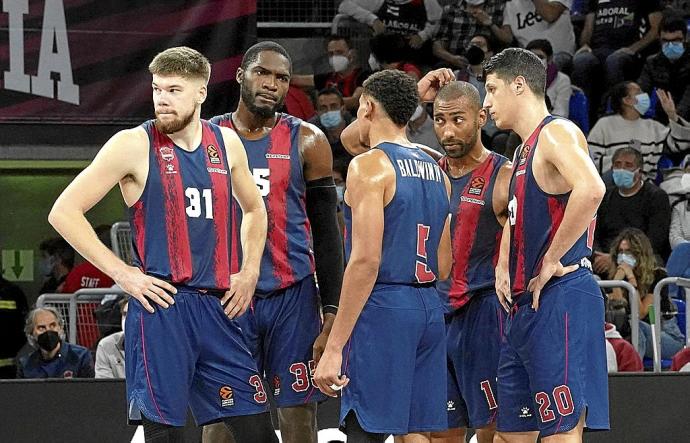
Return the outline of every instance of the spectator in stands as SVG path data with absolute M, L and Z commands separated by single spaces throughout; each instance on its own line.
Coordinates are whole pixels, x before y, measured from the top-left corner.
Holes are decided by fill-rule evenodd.
M 672 215 L 671 220 L 670 235 L 669 239 L 671 247 L 674 251 L 680 244 L 690 243 L 690 162 L 686 163 L 684 171 L 680 180 L 680 187 L 679 191 L 682 192 L 682 196 L 672 203 Z
M 332 150 L 334 160 L 341 157 L 349 158 L 351 157 L 343 147 L 340 139 L 340 135 L 346 126 L 348 126 L 353 120 L 352 115 L 345 110 L 345 104 L 344 99 L 339 90 L 333 87 L 329 87 L 319 91 L 316 102 L 317 106 L 317 116 L 310 120 L 310 123 L 314 124 L 326 134 Z
M 94 364 L 89 350 L 81 346 L 69 343 L 65 340 L 64 321 L 60 313 L 51 307 L 33 309 L 27 316 L 24 331 L 29 342 L 36 350 L 32 353 L 19 359 L 17 367 L 17 378 L 94 378 Z
M 343 98 L 347 110 L 357 110 L 364 80 L 370 75 L 369 71 L 358 66 L 356 51 L 353 47 L 349 38 L 339 35 L 330 35 L 327 42 L 327 54 L 331 71 L 327 73 L 306 75 L 292 75 L 290 84 L 302 88 L 314 88 L 318 91 L 335 86 Z
M 546 39 L 551 43 L 554 53 L 566 53 L 572 55 L 575 50 L 575 39 L 574 32 L 570 17 L 570 8 L 573 0 L 509 0 L 505 6 L 502 25 L 496 34 L 497 38 L 505 44 L 510 44 L 515 38 L 521 47 L 525 47 L 527 43 L 535 39 Z
M 99 342 L 96 353 L 95 374 L 95 378 L 125 378 L 124 332 L 129 300 L 126 296 L 119 301 L 119 305 L 121 313 L 121 319 L 122 331 L 116 332 L 105 337 Z
M 22 290 L 16 285 L 6 280 L 0 274 L 0 337 L 3 337 L 0 341 L 0 379 L 8 379 L 15 378 L 17 371 L 15 357 L 26 342 L 26 338 L 23 331 L 23 327 L 24 319 L 28 311 L 28 304 L 25 296 Z
M 369 25 L 375 35 L 386 33 L 396 33 L 404 36 L 411 50 L 419 50 L 420 54 L 425 52 L 430 53 L 432 40 L 439 28 L 442 12 L 442 8 L 437 0 L 344 0 L 339 4 L 338 13 L 347 15 L 362 23 Z
M 648 315 L 650 307 L 653 303 L 653 294 L 654 288 L 658 282 L 667 276 L 666 271 L 658 266 L 649 238 L 639 229 L 629 228 L 623 230 L 612 243 L 610 251 L 611 260 L 613 264 L 609 270 L 609 278 L 613 280 L 621 280 L 626 281 L 636 288 L 639 295 L 640 332 L 639 337 L 638 353 L 643 357 L 653 358 L 652 333 Z M 661 311 L 657 317 L 661 322 L 661 359 L 669 359 L 683 347 L 685 340 L 679 328 L 675 317 L 677 310 L 670 298 L 666 287 L 662 289 L 661 302 Z M 613 288 L 609 299 L 620 301 L 626 300 L 622 288 Z
M 666 15 L 661 23 L 660 34 L 661 51 L 647 59 L 637 83 L 644 91 L 651 93 L 654 88 L 666 90 L 677 104 L 678 114 L 686 120 L 690 120 L 690 53 L 685 46 L 685 40 L 687 36 L 687 24 L 679 15 Z M 665 117 L 657 108 L 656 117 L 665 122 Z
M 611 241 L 627 228 L 636 228 L 642 230 L 651 241 L 654 253 L 662 258 L 658 262 L 663 263 L 668 254 L 668 239 L 671 211 L 666 194 L 650 181 L 645 180 L 642 171 L 642 155 L 635 148 L 626 147 L 617 149 L 613 157 L 613 174 L 614 186 L 608 188 L 597 214 L 597 226 L 595 232 L 595 251 L 594 270 L 599 274 L 605 274 L 615 262 L 610 255 L 605 253 L 612 245 Z
M 398 34 L 394 34 L 386 33 L 375 36 L 371 39 L 370 44 L 371 54 L 369 60 L 370 67 L 374 71 L 385 69 L 393 69 L 400 70 L 410 75 L 418 81 L 422 76 L 421 70 L 414 64 L 410 62 L 409 55 L 409 46 L 403 37 Z
M 424 103 L 419 103 L 414 113 L 406 125 L 406 133 L 409 141 L 427 146 L 440 153 L 445 155 L 445 152 L 439 142 L 434 131 L 434 123 L 427 111 Z
M 624 80 L 637 78 L 641 62 L 657 41 L 662 8 L 658 0 L 589 0 L 583 31 L 580 35 L 580 46 L 573 60 L 574 67 L 571 76 L 572 83 L 584 90 L 589 99 L 590 107 L 590 121 L 595 121 L 597 112 L 603 93 Z
M 503 12 L 506 0 L 467 0 L 453 2 L 445 7 L 441 22 L 441 26 L 438 38 L 433 42 L 433 52 L 435 56 L 450 66 L 463 69 L 472 62 L 468 58 L 467 50 L 473 45 L 472 41 L 477 34 L 481 33 L 485 35 L 491 34 L 495 36 L 503 21 Z M 479 90 L 483 93 L 483 84 Z
M 607 364 L 609 373 L 616 372 L 636 372 L 644 370 L 643 364 L 639 354 L 631 344 L 623 338 L 614 325 L 610 323 L 605 323 L 605 335 L 607 342 Z
M 680 351 L 674 356 L 672 360 L 671 371 L 682 372 L 690 372 L 690 348 L 685 348 Z
M 659 100 L 670 121 L 668 127 L 654 120 L 641 118 L 649 108 L 650 98 L 635 82 L 623 82 L 616 85 L 610 93 L 611 104 L 614 114 L 603 117 L 597 121 L 588 136 L 588 141 L 591 155 L 599 172 L 603 174 L 610 169 L 613 151 L 622 146 L 631 146 L 641 152 L 643 159 L 642 171 L 649 178 L 654 179 L 657 174 L 657 165 L 663 152 L 684 152 L 690 149 L 690 124 L 677 114 L 674 101 L 665 91 L 657 90 Z
M 40 294 L 60 292 L 65 281 L 67 275 L 74 266 L 75 255 L 74 250 L 64 239 L 57 237 L 45 240 L 40 244 L 39 249 L 41 253 L 41 259 L 39 263 L 40 272 L 44 278 L 40 291 Z
M 536 39 L 528 43 L 526 48 L 536 54 L 540 59 L 544 65 L 547 71 L 546 88 L 546 92 L 551 104 L 551 114 L 568 118 L 569 114 L 570 97 L 572 93 L 572 88 L 570 78 L 565 74 L 559 71 L 557 66 L 553 61 L 553 50 L 549 41 L 545 39 Z
M 332 171 L 338 198 L 338 205 L 337 216 L 341 235 L 344 239 L 345 231 L 345 223 L 343 210 L 344 200 L 344 196 L 346 185 L 347 172 L 351 158 L 351 157 L 347 158 L 340 158 L 334 159 Z
M 67 275 L 60 291 L 64 293 L 73 293 L 80 289 L 87 288 L 104 288 L 114 286 L 114 281 L 87 260 L 71 269 Z M 100 225 L 94 229 L 100 241 L 104 243 L 109 249 L 111 248 L 110 225 Z

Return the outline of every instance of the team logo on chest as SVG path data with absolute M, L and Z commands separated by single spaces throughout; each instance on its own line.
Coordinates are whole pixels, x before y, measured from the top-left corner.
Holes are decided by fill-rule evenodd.
M 174 152 L 172 148 L 170 147 L 164 146 L 159 149 L 161 156 L 165 161 L 170 162 L 174 160 Z
M 209 161 L 212 164 L 220 164 L 221 162 L 218 150 L 214 145 L 208 145 L 206 148 Z

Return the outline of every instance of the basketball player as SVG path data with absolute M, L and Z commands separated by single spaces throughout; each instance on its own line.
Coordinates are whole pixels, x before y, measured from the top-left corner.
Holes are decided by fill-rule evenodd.
M 287 443 L 316 442 L 316 402 L 325 398 L 312 384 L 313 369 L 323 350 L 337 310 L 343 271 L 342 241 L 337 220 L 337 194 L 332 174 L 332 154 L 327 138 L 318 128 L 295 117 L 279 112 L 288 90 L 291 72 L 291 58 L 283 47 L 273 42 L 261 42 L 247 49 L 236 77 L 241 89 L 241 96 L 236 111 L 211 119 L 218 124 L 235 129 L 243 142 L 253 176 L 266 204 L 269 222 L 267 246 L 263 256 L 257 291 L 252 307 L 239 321 L 261 372 L 270 386 L 277 406 L 282 438 Z M 314 275 L 315 269 L 319 286 L 317 291 Z M 206 431 L 209 442 L 213 428 Z M 323 308 L 323 329 L 319 302 Z M 314 254 L 310 249 L 312 231 Z M 216 437 L 214 443 L 223 441 Z
M 502 228 L 507 218 L 508 188 L 512 168 L 508 159 L 485 148 L 481 141 L 481 131 L 489 115 L 482 107 L 478 90 L 469 83 L 454 81 L 440 89 L 434 103 L 434 127 L 436 135 L 446 154 L 439 163 L 451 180 L 451 231 L 453 262 L 450 285 L 445 282 L 436 286 L 448 301 L 449 313 L 447 320 L 448 362 L 448 432 L 433 435 L 435 443 L 464 441 L 467 426 L 476 430 L 479 443 L 492 443 L 498 406 L 496 398 L 496 378 L 502 326 L 505 320 L 505 314 L 496 297 L 494 286 L 494 270 Z
M 354 158 L 349 167 L 345 196 L 346 236 L 346 253 L 349 257 L 341 293 L 341 304 L 323 355 L 317 367 L 314 378 L 320 390 L 333 397 L 342 388 L 340 421 L 345 427 L 349 442 L 383 442 L 388 434 L 401 435 L 403 441 L 429 441 L 430 432 L 447 429 L 444 307 L 434 286 L 436 279 L 448 277 L 451 264 L 449 222 L 448 180 L 434 160 L 407 140 L 404 127 L 418 104 L 417 88 L 413 79 L 401 71 L 385 70 L 371 76 L 365 81 L 357 115 L 360 138 L 371 150 Z
M 143 422 L 147 442 L 181 442 L 189 404 L 198 424 L 224 421 L 239 442 L 277 442 L 267 409 L 267 398 L 254 361 L 233 318 L 242 313 L 249 304 L 255 288 L 266 234 L 265 208 L 247 166 L 246 154 L 234 132 L 200 120 L 200 108 L 206 97 L 210 70 L 208 59 L 193 49 L 178 46 L 159 53 L 150 64 L 156 119 L 118 133 L 109 140 L 90 165 L 63 191 L 48 217 L 51 223 L 84 257 L 112 278 L 123 290 L 131 294 L 126 332 L 128 419 Z M 118 182 L 128 208 L 131 223 L 135 266 L 128 266 L 103 245 L 84 216 Z M 230 252 L 233 246 L 229 231 L 233 218 L 229 205 L 235 196 L 244 214 L 241 231 L 244 262 L 237 273 L 230 275 Z
M 581 441 L 584 424 L 591 429 L 608 429 L 608 412 L 606 354 L 601 325 L 604 321 L 604 302 L 587 258 L 591 255 L 596 210 L 604 194 L 604 185 L 590 159 L 584 134 L 571 121 L 549 115 L 544 99 L 546 73 L 538 58 L 528 50 L 509 48 L 492 57 L 485 65 L 486 95 L 484 103 L 499 129 L 513 129 L 524 142 L 516 152 L 509 194 L 509 229 L 504 229 L 499 259 L 496 269 L 496 288 L 499 300 L 509 312 L 500 353 L 498 376 L 498 404 L 497 441 L 534 442 L 539 434 L 543 441 Z

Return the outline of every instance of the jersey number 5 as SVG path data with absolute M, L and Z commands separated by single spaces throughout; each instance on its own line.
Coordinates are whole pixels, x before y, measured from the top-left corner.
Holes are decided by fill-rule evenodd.
M 268 196 L 270 189 L 270 183 L 269 179 L 270 171 L 268 168 L 253 168 L 252 172 L 254 180 L 259 190 L 261 196 L 264 197 Z
M 435 274 L 430 269 L 427 263 L 427 249 L 426 244 L 429 237 L 430 227 L 422 224 L 417 224 L 417 249 L 416 253 L 417 257 L 415 271 L 416 278 L 419 283 L 428 283 L 433 282 L 436 278 Z

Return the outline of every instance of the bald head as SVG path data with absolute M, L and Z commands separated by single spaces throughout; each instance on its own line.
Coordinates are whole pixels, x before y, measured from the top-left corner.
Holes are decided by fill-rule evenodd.
M 467 82 L 461 81 L 452 81 L 440 89 L 435 99 L 435 103 L 440 101 L 447 102 L 457 100 L 463 98 L 465 99 L 465 104 L 471 107 L 473 111 L 478 111 L 481 107 L 481 102 L 479 92 L 474 86 Z

